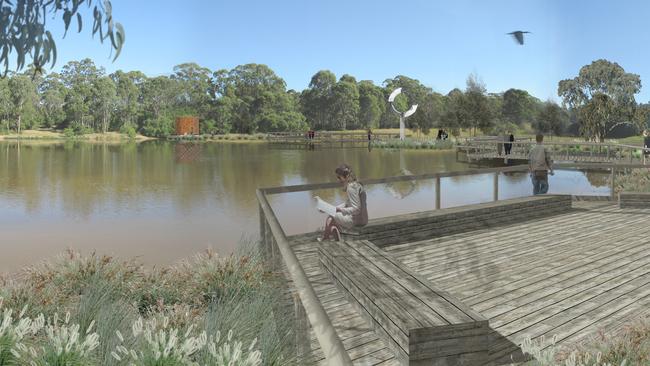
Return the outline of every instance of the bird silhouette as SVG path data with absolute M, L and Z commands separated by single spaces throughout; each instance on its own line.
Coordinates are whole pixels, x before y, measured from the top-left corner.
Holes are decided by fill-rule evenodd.
M 532 33 L 528 31 L 514 31 L 506 34 L 511 35 L 512 35 L 515 40 L 521 45 L 525 44 L 524 43 L 524 33 Z

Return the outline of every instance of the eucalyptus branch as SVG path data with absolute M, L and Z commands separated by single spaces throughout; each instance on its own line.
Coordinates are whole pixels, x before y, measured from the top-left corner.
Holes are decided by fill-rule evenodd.
M 0 4 L 0 68 L 3 78 L 8 73 L 10 60 L 15 55 L 16 72 L 24 68 L 28 58 L 31 58 L 34 68 L 34 72 L 42 72 L 42 67 L 48 64 L 54 67 L 57 57 L 56 44 L 50 31 L 46 26 L 46 17 L 51 14 L 53 19 L 60 15 L 64 22 L 65 36 L 72 22 L 76 18 L 77 32 L 81 32 L 83 27 L 82 16 L 79 8 L 85 3 L 87 7 L 93 9 L 93 18 L 92 35 L 99 33 L 100 42 L 110 38 L 111 53 L 115 49 L 114 62 L 120 53 L 125 40 L 125 32 L 121 24 L 115 22 L 112 16 L 112 6 L 109 0 L 100 1 L 94 0 L 2 0 Z

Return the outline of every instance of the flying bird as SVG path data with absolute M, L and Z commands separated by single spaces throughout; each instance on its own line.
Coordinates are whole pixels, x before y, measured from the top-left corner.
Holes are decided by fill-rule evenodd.
M 522 45 L 524 44 L 524 33 L 532 33 L 528 31 L 514 31 L 506 34 L 511 35 L 512 35 L 519 44 Z

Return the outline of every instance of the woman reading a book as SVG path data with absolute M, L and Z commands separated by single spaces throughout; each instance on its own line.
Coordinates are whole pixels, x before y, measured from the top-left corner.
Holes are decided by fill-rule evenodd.
M 336 215 L 327 217 L 326 221 L 325 230 L 321 240 L 328 240 L 333 236 L 336 241 L 341 239 L 341 229 L 349 229 L 356 226 L 363 226 L 367 224 L 368 220 L 368 216 L 366 202 L 366 193 L 364 187 L 358 182 L 350 166 L 346 164 L 343 164 L 334 170 L 337 178 L 343 185 L 343 189 L 347 195 L 346 203 L 336 206 Z

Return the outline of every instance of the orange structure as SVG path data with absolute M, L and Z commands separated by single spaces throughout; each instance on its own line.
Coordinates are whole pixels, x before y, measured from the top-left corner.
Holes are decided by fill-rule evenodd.
M 198 117 L 185 116 L 183 117 L 177 117 L 175 127 L 175 135 L 185 135 L 187 134 L 192 135 L 199 135 L 199 121 Z

